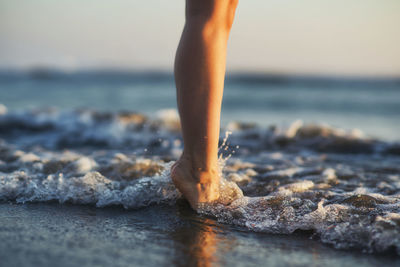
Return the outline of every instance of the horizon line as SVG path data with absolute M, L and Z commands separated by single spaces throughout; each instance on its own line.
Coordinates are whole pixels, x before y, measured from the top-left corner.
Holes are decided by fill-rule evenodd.
M 317 73 L 286 72 L 272 71 L 250 70 L 227 70 L 226 77 L 227 79 L 238 78 L 246 80 L 250 79 L 259 81 L 266 80 L 270 81 L 273 80 L 307 80 L 330 81 L 346 81 L 351 82 L 364 81 L 391 81 L 396 83 L 400 83 L 400 75 L 361 75 Z M 36 67 L 16 68 L 8 68 L 0 67 L 0 74 L 14 74 L 31 76 L 32 78 L 39 77 L 49 77 L 57 75 L 92 74 L 126 75 L 127 76 L 131 75 L 135 76 L 139 75 L 150 76 L 172 76 L 174 71 L 161 68 L 141 68 L 107 67 L 101 67 L 79 68 L 72 69 L 48 66 L 34 66 Z

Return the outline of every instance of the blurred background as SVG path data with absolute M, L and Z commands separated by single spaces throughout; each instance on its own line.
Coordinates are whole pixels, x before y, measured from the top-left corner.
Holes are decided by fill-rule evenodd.
M 400 1 L 396 0 L 262 0 L 240 0 L 228 50 L 228 69 L 223 106 L 223 124 L 233 121 L 255 122 L 263 126 L 287 123 L 300 119 L 307 122 L 328 124 L 348 129 L 359 128 L 368 135 L 388 140 L 400 140 Z M 33 108 L 56 107 L 63 109 L 87 108 L 105 111 L 136 111 L 151 115 L 158 110 L 176 108 L 172 69 L 175 52 L 184 23 L 184 1 L 148 0 L 144 1 L 132 0 L 88 0 L 84 1 L 72 0 L 0 0 L 0 101 L 10 112 Z

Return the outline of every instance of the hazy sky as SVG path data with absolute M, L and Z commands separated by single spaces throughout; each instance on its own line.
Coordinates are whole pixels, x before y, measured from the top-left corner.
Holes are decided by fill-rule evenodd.
M 400 76 L 400 0 L 240 0 L 236 18 L 230 40 L 228 55 L 228 70 L 237 70 L 269 72 L 330 74 L 337 75 L 393 75 Z M 0 68 L 25 68 L 35 66 L 52 66 L 70 69 L 112 67 L 135 69 L 160 69 L 171 70 L 175 51 L 184 22 L 184 0 L 0 0 Z

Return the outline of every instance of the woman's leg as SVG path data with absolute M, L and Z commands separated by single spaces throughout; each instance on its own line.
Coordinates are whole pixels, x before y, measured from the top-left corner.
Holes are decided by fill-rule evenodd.
M 175 79 L 177 90 L 178 107 L 181 121 L 184 144 L 184 150 L 181 157 L 172 169 L 172 178 L 176 186 L 188 200 L 193 208 L 196 208 L 198 203 L 215 201 L 219 196 L 218 144 L 220 125 L 220 114 L 224 83 L 227 42 L 232 24 L 238 0 L 186 0 L 186 21 L 175 59 Z

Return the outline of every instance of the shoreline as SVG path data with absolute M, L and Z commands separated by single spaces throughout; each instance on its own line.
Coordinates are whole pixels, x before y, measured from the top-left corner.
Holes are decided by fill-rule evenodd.
M 400 259 L 391 253 L 379 254 L 366 254 L 356 250 L 348 251 L 338 250 L 311 239 L 307 234 L 281 235 L 274 235 L 250 232 L 227 225 L 221 225 L 211 219 L 198 216 L 184 204 L 173 206 L 155 206 L 142 209 L 128 211 L 117 207 L 97 208 L 83 205 L 57 204 L 53 203 L 19 204 L 0 203 L 0 230 L 2 266 L 32 266 L 40 263 L 41 266 L 77 266 L 106 266 L 111 263 L 115 266 L 126 266 L 139 263 L 144 266 L 154 266 L 160 264 L 167 264 L 181 266 L 198 263 L 220 264 L 242 266 L 256 265 L 281 266 L 285 264 L 296 266 L 310 265 L 315 266 L 366 266 L 393 266 L 400 263 Z
M 400 152 L 398 144 L 368 138 L 356 131 L 347 131 L 322 125 L 308 125 L 297 122 L 285 127 L 262 128 L 244 123 L 237 123 L 230 125 L 231 134 L 221 147 L 223 170 L 223 176 L 227 181 L 237 183 L 246 195 L 228 206 L 216 204 L 205 207 L 201 212 L 231 226 L 242 226 L 251 231 L 279 234 L 289 234 L 300 230 L 313 231 L 320 236 L 320 241 L 340 249 L 360 248 L 368 252 L 381 252 L 396 249 L 399 255 L 400 244 L 398 238 L 400 231 Z M 71 112 L 59 112 L 55 110 L 39 110 L 35 112 L 17 113 L 7 113 L 1 117 L 0 124 L 5 130 L 0 133 L 0 200 L 22 203 L 56 201 L 63 203 L 87 204 L 100 207 L 120 205 L 130 209 L 167 204 L 174 205 L 181 197 L 169 178 L 169 167 L 181 155 L 182 143 L 179 134 L 179 122 L 175 113 L 163 113 L 157 118 L 148 118 L 139 113 L 118 113 L 83 110 Z

